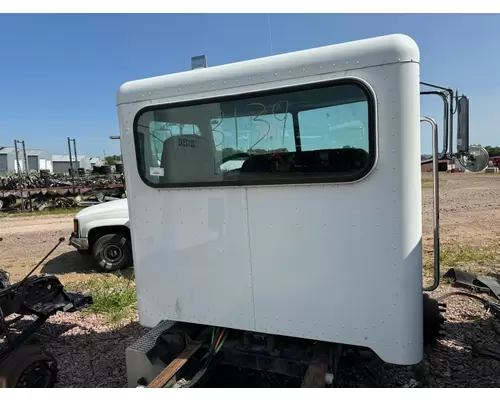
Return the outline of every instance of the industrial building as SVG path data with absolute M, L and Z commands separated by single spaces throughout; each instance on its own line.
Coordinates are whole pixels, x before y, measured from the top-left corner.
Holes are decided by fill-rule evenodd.
M 28 167 L 30 172 L 38 172 L 41 170 L 45 170 L 52 171 L 52 155 L 45 150 L 37 149 L 27 149 L 26 151 L 28 162 Z M 20 152 L 21 157 L 22 152 Z
M 69 155 L 52 155 L 45 150 L 39 149 L 26 149 L 26 155 L 28 163 L 28 168 L 30 172 L 40 172 L 40 170 L 46 170 L 52 173 L 69 174 L 70 168 L 70 160 Z M 0 176 L 18 172 L 15 148 L 14 146 L 0 146 Z M 89 157 L 85 155 L 78 155 L 78 163 L 72 155 L 73 168 L 83 168 L 87 171 L 91 171 L 94 166 L 100 167 L 105 163 L 98 157 Z M 18 151 L 19 163 L 21 171 L 26 171 L 25 166 L 25 162 L 22 147 L 18 147 Z
M 31 172 L 38 172 L 42 169 L 52 171 L 52 157 L 50 153 L 44 150 L 38 149 L 26 149 L 26 153 L 28 164 L 28 170 Z M 0 146 L 0 175 L 4 175 L 18 172 L 16 157 L 15 147 L 11 146 L 6 146 L 4 147 Z M 24 154 L 21 147 L 18 151 L 19 164 L 21 171 L 26 171 L 25 165 Z
M 53 172 L 59 174 L 69 174 L 71 167 L 70 159 L 69 155 L 53 155 L 52 160 Z M 82 168 L 86 170 L 91 170 L 90 158 L 85 155 L 77 155 L 78 160 L 76 162 L 74 156 L 72 156 L 73 169 Z

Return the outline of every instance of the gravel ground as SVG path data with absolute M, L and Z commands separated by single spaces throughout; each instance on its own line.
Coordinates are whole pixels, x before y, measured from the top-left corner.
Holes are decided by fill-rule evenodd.
M 500 378 L 495 372 L 500 366 L 500 362 L 494 359 L 474 355 L 467 344 L 473 342 L 500 353 L 499 337 L 492 328 L 490 316 L 478 301 L 461 296 L 446 298 L 447 308 L 444 330 L 445 335 L 419 365 L 411 367 L 383 366 L 384 386 L 401 387 L 413 382 L 425 387 L 500 387 Z M 59 364 L 59 387 L 126 387 L 125 348 L 147 331 L 133 319 L 119 328 L 111 328 L 103 318 L 92 314 L 77 313 L 52 316 L 39 334 L 34 338 L 55 355 Z M 475 254 L 465 257 L 467 262 L 459 267 L 496 275 L 500 265 L 499 239 L 500 209 L 497 205 L 500 197 L 500 176 L 461 174 L 442 174 L 440 199 L 441 211 L 441 241 L 444 251 L 450 252 L 457 247 L 474 248 Z M 56 243 L 59 237 L 68 237 L 72 227 L 72 216 L 33 217 L 0 217 L 0 266 L 6 267 L 14 280 L 19 279 Z M 57 274 L 64 284 L 87 281 L 99 275 L 91 267 L 88 259 L 79 255 L 69 246 L 62 244 L 40 270 L 46 273 Z M 427 257 L 432 254 L 432 201 L 431 176 L 427 174 L 424 178 L 423 204 L 424 246 Z M 354 371 L 353 379 L 345 378 L 344 386 L 371 386 L 359 379 L 359 371 Z M 268 386 L 269 382 L 238 375 L 250 386 Z M 443 283 L 431 296 L 436 298 L 443 294 L 457 289 Z M 444 263 L 442 273 L 451 266 Z M 480 295 L 485 299 L 495 300 L 485 295 Z M 453 261 L 453 255 L 446 254 Z
M 447 304 L 446 321 L 444 325 L 444 335 L 435 347 L 429 349 L 422 363 L 417 366 L 405 368 L 398 367 L 386 368 L 387 386 L 398 387 L 404 386 L 414 379 L 423 387 L 500 387 L 500 378 L 496 372 L 500 365 L 500 361 L 475 355 L 469 345 L 483 346 L 489 350 L 500 352 L 500 336 L 493 330 L 492 323 L 500 329 L 500 321 L 487 312 L 479 301 L 461 296 L 454 296 L 443 300 Z M 445 285 L 434 292 L 432 297 L 438 297 L 450 291 L 463 290 Z M 496 301 L 489 296 L 480 295 L 485 299 Z

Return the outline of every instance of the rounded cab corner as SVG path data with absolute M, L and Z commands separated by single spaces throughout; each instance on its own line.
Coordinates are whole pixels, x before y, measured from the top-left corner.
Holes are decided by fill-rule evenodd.
M 127 98 L 130 94 L 131 90 L 132 82 L 125 82 L 117 89 L 116 94 L 116 105 L 120 105 L 126 102 L 127 102 Z
M 411 37 L 405 34 L 393 34 L 388 36 L 389 41 L 390 45 L 389 45 L 397 58 L 403 61 L 407 61 L 420 62 L 420 50 L 418 45 L 415 40 Z

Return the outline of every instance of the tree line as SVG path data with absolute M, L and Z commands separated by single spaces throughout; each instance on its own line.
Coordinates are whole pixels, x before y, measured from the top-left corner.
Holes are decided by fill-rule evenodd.
M 490 157 L 500 156 L 500 146 L 484 146 L 484 147 L 487 151 Z

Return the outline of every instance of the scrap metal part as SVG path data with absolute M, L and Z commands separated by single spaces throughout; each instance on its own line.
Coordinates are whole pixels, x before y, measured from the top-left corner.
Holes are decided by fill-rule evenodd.
M 60 311 L 67 312 L 73 312 L 78 311 L 92 304 L 92 298 L 83 294 L 66 292 L 56 276 L 32 276 L 18 283 L 10 284 L 6 272 L 0 269 L 0 280 L 3 287 L 0 291 L 0 335 L 4 335 L 6 339 L 4 343 L 0 345 L 0 387 L 53 387 L 57 377 L 57 363 L 53 356 L 37 346 L 24 344 L 33 333 L 37 332 L 49 317 Z M 13 324 L 28 315 L 35 315 L 37 319 L 21 331 L 18 335 L 14 336 L 11 330 Z M 17 314 L 13 320 L 7 321 L 6 317 Z
M 23 173 L 20 175 L 16 173 L 0 178 L 0 192 L 7 191 L 16 191 L 26 189 L 38 189 L 61 188 L 77 186 L 104 186 L 112 184 L 124 184 L 124 177 L 122 173 L 108 174 L 99 174 L 85 175 L 71 178 L 61 174 L 39 173 Z
M 497 277 L 479 275 L 477 276 L 469 272 L 454 268 L 450 268 L 442 277 L 450 279 L 457 286 L 461 286 L 466 287 L 477 292 L 486 293 L 500 299 L 500 283 Z
M 122 172 L 113 174 L 82 175 L 68 179 L 65 175 L 45 173 L 31 173 L 13 174 L 0 178 L 0 212 L 12 212 L 22 210 L 41 211 L 47 208 L 65 208 L 79 206 L 83 207 L 107 201 L 116 200 L 123 197 L 125 193 L 124 176 Z M 86 201 L 82 201 L 82 196 L 89 197 Z M 94 202 L 92 197 L 96 198 Z
M 56 381 L 57 375 L 57 363 L 52 355 L 43 351 L 37 346 L 25 345 L 26 340 L 41 327 L 49 317 L 60 311 L 65 312 L 76 312 L 92 304 L 92 297 L 84 294 L 66 292 L 62 284 L 56 276 L 37 276 L 32 274 L 41 264 L 58 246 L 65 238 L 61 238 L 56 246 L 18 283 L 11 283 L 7 272 L 0 268 L 0 334 L 6 338 L 0 344 L 0 387 L 52 387 Z M 33 316 L 37 317 L 33 322 L 16 335 L 11 331 L 11 327 L 25 316 Z M 16 316 L 12 319 L 6 320 L 8 316 Z
M 52 275 L 44 276 L 35 276 L 30 277 L 23 282 L 14 283 L 0 290 L 0 308 L 5 318 L 11 314 L 26 315 L 34 315 L 41 318 L 48 318 L 59 311 L 70 312 L 78 311 L 93 303 L 91 296 L 75 293 L 66 292 L 63 286 L 57 277 Z M 5 270 L 0 270 L 0 277 L 6 275 Z
M 9 273 L 5 271 L 0 269 L 0 290 L 3 289 L 4 289 L 11 285 Z M 1 237 L 0 240 L 1 242 Z
M 0 363 L 0 388 L 50 388 L 54 387 L 57 380 L 57 363 L 53 355 L 34 345 L 27 345 L 15 349 L 5 356 Z

